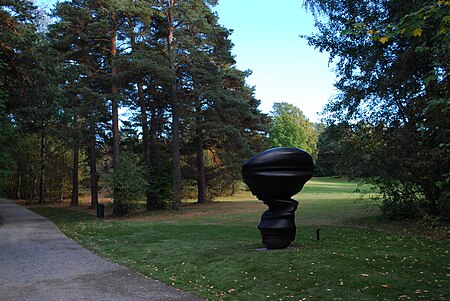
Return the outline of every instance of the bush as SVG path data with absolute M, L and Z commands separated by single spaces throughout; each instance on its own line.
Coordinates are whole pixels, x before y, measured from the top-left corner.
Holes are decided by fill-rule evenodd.
M 173 194 L 172 193 L 172 168 L 170 160 L 162 157 L 158 157 L 153 159 L 154 160 L 150 169 L 150 185 L 147 192 L 149 194 L 152 196 L 152 201 L 148 209 L 163 209 L 166 207 L 167 203 L 171 202 Z
M 383 214 L 388 218 L 393 220 L 414 219 L 420 218 L 423 214 L 423 204 L 425 199 L 418 186 L 411 183 L 402 183 L 396 180 L 388 180 L 380 178 L 371 178 L 368 182 L 375 185 L 379 189 L 381 196 L 378 198 L 381 200 L 380 207 Z
M 125 153 L 121 161 L 120 167 L 115 171 L 112 174 L 110 178 L 110 186 L 114 189 L 113 216 L 123 216 L 130 213 L 134 209 L 136 201 L 144 195 L 147 189 L 147 183 L 145 179 L 145 174 L 144 170 L 140 164 L 138 158 L 133 154 Z

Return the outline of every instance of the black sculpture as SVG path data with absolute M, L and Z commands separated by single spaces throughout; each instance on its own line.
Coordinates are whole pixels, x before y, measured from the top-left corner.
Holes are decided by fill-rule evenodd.
M 295 211 L 299 203 L 291 197 L 301 191 L 304 185 L 313 176 L 314 164 L 311 155 L 305 151 L 296 148 L 288 147 L 283 148 L 276 148 L 265 151 L 253 157 L 242 165 L 242 171 L 243 179 L 250 189 L 252 194 L 269 206 L 269 209 L 263 213 L 258 229 L 261 231 L 263 244 L 269 249 L 280 249 L 287 248 L 295 239 L 296 234 L 295 217 Z

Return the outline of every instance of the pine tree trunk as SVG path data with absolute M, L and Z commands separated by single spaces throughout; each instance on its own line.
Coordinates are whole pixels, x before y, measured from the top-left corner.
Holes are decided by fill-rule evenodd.
M 176 76 L 175 50 L 174 39 L 174 31 L 175 31 L 173 14 L 172 10 L 174 6 L 174 0 L 169 0 L 168 17 L 168 51 L 171 79 L 170 91 L 172 111 L 172 153 L 173 175 L 172 191 L 173 193 L 173 205 L 174 209 L 179 210 L 181 205 L 181 176 L 180 141 L 179 118 L 179 106 L 177 97 Z
M 149 136 L 148 121 L 147 106 L 145 101 L 145 97 L 142 79 L 140 74 L 137 74 L 138 101 L 140 108 L 141 113 L 140 118 L 142 128 L 143 138 L 143 158 L 144 164 L 147 169 L 149 168 L 150 155 L 149 154 Z M 129 34 L 133 53 L 139 52 L 134 31 L 135 26 L 133 22 L 130 17 L 129 24 Z
M 21 199 L 21 195 L 22 177 L 22 161 L 23 160 L 19 159 L 18 164 L 18 169 L 16 183 L 16 188 L 15 195 L 17 199 Z
M 175 99 L 172 99 L 173 103 L 172 104 L 172 150 L 173 172 L 173 183 L 172 187 L 173 193 L 173 203 L 174 209 L 178 210 L 181 205 L 181 171 L 180 144 L 179 121 L 179 109 Z M 176 88 L 171 88 L 172 91 L 176 90 Z M 172 86 L 176 85 L 173 82 Z
M 148 183 L 151 189 L 154 184 L 153 180 L 155 175 L 153 166 L 155 165 L 156 159 L 156 142 L 157 120 L 156 103 L 156 99 L 154 98 L 151 104 L 151 119 L 149 133 L 149 166 Z M 157 201 L 158 196 L 153 193 L 150 188 L 147 194 L 147 210 L 151 210 L 156 208 L 160 208 L 161 204 L 158 204 Z
M 73 159 L 73 166 L 72 185 L 72 189 L 71 206 L 78 206 L 79 204 L 78 198 L 79 186 L 79 181 L 78 177 L 79 171 L 79 146 L 78 137 L 74 138 Z
M 117 69 L 115 65 L 115 59 L 117 54 L 117 50 L 116 13 L 113 11 L 111 14 L 111 66 L 112 84 L 111 88 L 112 96 L 112 121 L 113 143 L 113 169 L 116 170 L 118 169 L 120 162 L 120 142 L 119 133 L 118 100 L 118 90 L 116 82 L 117 73 Z
M 142 82 L 140 79 L 138 82 L 138 95 L 141 112 L 141 120 L 143 136 L 143 149 L 144 163 L 146 170 L 148 172 L 148 176 L 147 180 L 150 189 L 152 182 L 150 171 L 150 154 L 149 133 L 148 122 L 147 107 L 145 101 L 144 91 Z M 155 208 L 155 199 L 153 195 L 150 191 L 147 191 L 146 196 L 146 207 L 147 211 L 151 210 Z
M 95 124 L 94 123 L 91 127 L 90 140 L 88 146 L 88 155 L 90 170 L 91 197 L 91 208 L 96 208 L 98 204 L 98 177 L 96 169 L 96 128 Z
M 146 105 L 144 92 L 142 80 L 139 78 L 137 83 L 138 89 L 138 97 L 141 113 L 140 118 L 141 116 L 141 121 L 143 137 L 143 153 L 145 169 L 148 174 L 147 181 L 150 189 L 151 186 L 150 163 L 150 153 L 149 134 L 149 130 L 147 110 L 147 105 Z M 146 197 L 146 207 L 147 211 L 154 209 L 154 205 L 155 201 L 153 195 L 147 190 Z M 133 33 L 131 33 L 133 43 L 131 44 L 135 45 Z
M 145 97 L 143 85 L 141 76 L 139 74 L 137 79 L 138 95 L 138 101 L 140 108 L 141 113 L 140 118 L 142 128 L 143 140 L 143 160 L 148 177 L 147 180 L 150 189 L 152 182 L 150 171 L 150 154 L 149 131 L 148 118 L 147 109 L 147 105 L 145 101 Z M 131 18 L 128 20 L 129 24 L 129 35 L 133 53 L 139 51 L 138 46 L 136 43 L 136 39 L 134 29 L 135 25 Z M 155 199 L 149 189 L 146 194 L 146 207 L 147 211 L 151 210 L 155 208 Z
M 39 204 L 42 204 L 41 205 L 45 203 L 45 129 L 43 128 L 41 132 L 40 143 L 40 163 L 39 184 Z
M 206 187 L 205 168 L 204 155 L 203 132 L 203 119 L 200 99 L 195 108 L 196 116 L 195 118 L 196 128 L 195 130 L 196 134 L 195 142 L 196 146 L 196 152 L 197 174 L 197 193 L 198 191 L 197 202 L 200 203 L 206 203 Z
M 155 160 L 156 154 L 156 149 L 157 137 L 156 139 L 157 131 L 157 114 L 156 101 L 156 97 L 154 97 L 152 102 L 151 103 L 150 121 L 149 138 L 149 155 L 150 167 Z
M 206 186 L 205 171 L 204 154 L 203 143 L 202 139 L 200 135 L 198 135 L 196 144 L 197 150 L 197 170 L 198 176 L 197 180 L 198 196 L 198 203 L 202 203 L 206 202 Z
M 147 108 L 144 95 L 144 91 L 142 81 L 139 80 L 137 86 L 138 84 L 138 94 L 139 102 L 141 113 L 141 120 L 143 136 L 143 149 L 144 163 L 147 168 L 149 167 L 150 156 L 149 153 L 149 138 L 148 121 Z

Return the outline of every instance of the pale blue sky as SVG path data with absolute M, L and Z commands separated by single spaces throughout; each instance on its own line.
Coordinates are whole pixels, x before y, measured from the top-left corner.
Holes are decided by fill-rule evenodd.
M 334 92 L 333 84 L 335 76 L 328 64 L 328 54 L 320 53 L 305 42 L 299 35 L 315 32 L 313 19 L 310 13 L 305 11 L 302 6 L 303 0 L 219 0 L 219 4 L 215 9 L 219 16 L 221 25 L 234 30 L 231 39 L 234 44 L 233 53 L 236 57 L 238 69 L 245 70 L 250 69 L 254 73 L 246 80 L 250 86 L 255 86 L 255 97 L 261 100 L 260 110 L 267 113 L 271 110 L 273 102 L 285 101 L 293 104 L 300 108 L 311 121 L 317 121 L 319 117 L 317 113 L 321 111 L 323 107 Z M 57 0 L 35 0 L 37 4 L 47 3 L 51 8 Z
M 328 53 L 322 53 L 307 45 L 306 41 L 298 36 L 302 34 L 309 34 L 315 30 L 313 18 L 310 13 L 305 11 L 302 5 L 304 0 L 219 0 L 219 4 L 216 8 L 222 25 L 235 31 L 230 38 L 235 45 L 233 52 L 236 56 L 237 66 L 242 70 L 250 69 L 254 72 L 247 82 L 256 88 L 255 92 L 256 98 L 261 100 L 260 110 L 267 112 L 271 110 L 273 102 L 285 101 L 293 104 L 300 108 L 310 120 L 315 121 L 319 118 L 317 114 L 323 107 L 334 92 L 333 84 L 335 80 L 335 76 L 328 64 Z

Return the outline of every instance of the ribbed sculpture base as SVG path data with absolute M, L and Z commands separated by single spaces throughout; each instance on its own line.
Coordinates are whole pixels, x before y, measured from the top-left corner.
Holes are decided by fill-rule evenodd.
M 296 235 L 295 214 L 298 204 L 298 202 L 292 199 L 286 200 L 275 199 L 271 200 L 265 200 L 264 203 L 269 206 L 269 209 L 263 213 L 258 229 L 260 230 L 262 237 L 262 243 L 269 249 L 283 249 L 288 247 L 295 239 Z

